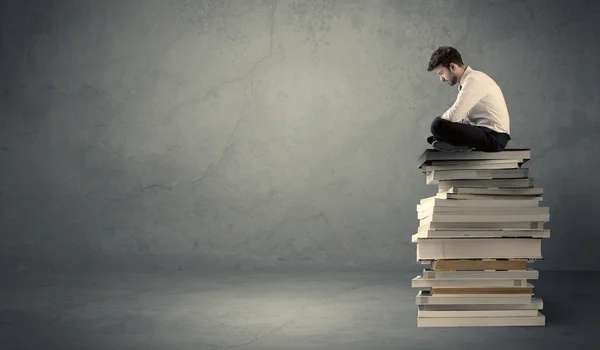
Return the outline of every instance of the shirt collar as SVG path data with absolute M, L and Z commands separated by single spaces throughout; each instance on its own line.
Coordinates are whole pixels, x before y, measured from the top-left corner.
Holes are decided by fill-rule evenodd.
M 472 70 L 473 69 L 469 66 L 467 66 L 463 74 L 459 83 L 458 90 L 460 91 L 462 88 L 462 86 L 466 77 Z

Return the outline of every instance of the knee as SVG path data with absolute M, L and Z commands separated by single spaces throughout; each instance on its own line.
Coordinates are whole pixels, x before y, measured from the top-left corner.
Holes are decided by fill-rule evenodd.
M 443 127 L 445 120 L 438 116 L 439 117 L 434 118 L 434 119 L 431 124 L 431 133 L 434 134 L 438 134 Z

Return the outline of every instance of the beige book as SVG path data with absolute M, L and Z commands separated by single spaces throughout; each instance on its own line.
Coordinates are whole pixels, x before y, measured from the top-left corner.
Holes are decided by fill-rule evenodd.
M 431 270 L 436 272 L 451 271 L 526 271 L 529 260 L 525 259 L 510 259 L 512 260 L 504 259 L 483 259 L 479 260 L 436 260 L 431 263 Z
M 430 289 L 433 296 L 438 295 L 458 295 L 491 294 L 528 294 L 532 295 L 534 287 L 531 283 L 527 283 L 527 287 L 459 287 L 433 287 Z

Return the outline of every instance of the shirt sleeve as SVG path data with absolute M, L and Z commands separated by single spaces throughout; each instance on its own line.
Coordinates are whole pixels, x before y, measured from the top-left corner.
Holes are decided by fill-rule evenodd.
M 466 78 L 454 104 L 441 116 L 444 119 L 454 122 L 459 122 L 466 118 L 469 112 L 475 105 L 478 102 L 485 96 L 485 91 L 481 85 L 474 77 L 470 76 Z

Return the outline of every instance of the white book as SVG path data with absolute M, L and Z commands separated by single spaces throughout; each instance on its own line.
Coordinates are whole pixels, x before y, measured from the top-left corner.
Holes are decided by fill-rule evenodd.
M 453 187 L 461 187 L 484 188 L 488 189 L 491 188 L 533 188 L 535 183 L 535 178 L 531 177 L 530 178 L 518 179 L 471 179 L 463 180 L 459 179 L 455 180 L 442 180 L 438 181 L 438 191 L 447 191 Z
M 525 196 L 540 196 L 544 194 L 543 188 L 536 187 L 522 188 L 491 188 L 481 187 L 459 186 L 453 186 L 439 193 L 456 194 L 468 194 L 491 195 L 505 195 L 510 196 L 514 195 Z
M 543 238 L 545 239 L 550 238 L 550 229 L 527 229 L 523 230 L 503 229 L 497 229 L 493 230 L 420 230 L 411 236 L 412 242 L 416 242 L 418 239 L 431 238 L 504 238 L 515 238 L 519 237 L 526 238 Z
M 416 305 L 471 305 L 475 304 L 478 305 L 483 304 L 487 305 L 506 304 L 514 305 L 517 304 L 530 304 L 532 301 L 532 295 L 528 294 L 449 294 L 433 295 L 428 291 L 424 291 L 420 290 L 416 297 Z
M 531 158 L 531 149 L 506 149 L 501 152 L 486 152 L 480 151 L 458 152 L 443 152 L 432 149 L 426 149 L 418 159 L 419 166 L 426 162 L 441 161 L 453 161 L 494 160 L 510 160 L 521 159 L 525 162 Z
M 535 309 L 509 310 L 447 310 L 439 311 L 423 310 L 423 306 L 419 306 L 417 316 L 425 318 L 444 318 L 467 317 L 529 317 L 538 315 L 539 310 Z
M 428 278 L 423 276 L 417 276 L 412 279 L 411 284 L 411 288 L 436 288 L 440 287 L 447 288 L 455 288 L 478 287 L 484 288 L 491 287 L 528 287 L 529 285 L 526 279 L 506 279 L 492 278 L 494 279 L 479 278 L 465 279 L 467 278 L 457 279 Z
M 533 198 L 539 201 L 543 200 L 543 196 L 513 195 L 496 195 L 474 194 L 457 194 L 440 192 L 435 196 L 439 198 L 458 200 L 494 200 L 528 200 Z
M 538 311 L 536 316 L 527 316 L 517 317 L 513 316 L 505 317 L 449 317 L 445 318 L 423 317 L 417 317 L 417 327 L 488 327 L 511 326 L 545 326 L 545 317 L 542 313 Z
M 509 271 L 487 270 L 480 271 L 476 270 L 458 271 L 436 271 L 429 269 L 423 269 L 422 277 L 430 279 L 442 279 L 440 280 L 449 279 L 455 280 L 462 279 L 476 279 L 480 278 L 487 279 L 518 279 L 535 280 L 539 278 L 539 271 L 529 268 L 526 270 L 513 270 Z
M 510 163 L 523 163 L 525 159 L 512 159 L 506 158 L 508 159 L 491 159 L 469 160 L 434 160 L 430 161 L 426 164 L 421 166 L 421 168 L 426 166 L 429 164 L 432 166 L 453 166 L 457 165 L 462 166 L 485 165 L 501 164 Z
M 417 211 L 432 207 L 536 207 L 540 205 L 541 199 L 540 197 L 525 197 L 525 199 L 511 199 L 510 197 L 506 196 L 501 199 L 496 199 L 482 198 L 478 200 L 467 200 L 455 199 L 441 198 L 437 196 L 431 196 L 433 197 L 422 198 L 417 206 Z
M 485 169 L 515 169 L 520 168 L 520 163 L 522 160 L 507 161 L 501 160 L 496 160 L 495 163 L 491 163 L 485 161 L 481 162 L 477 161 L 467 162 L 446 162 L 446 164 L 443 164 L 445 162 L 440 162 L 441 164 L 437 164 L 427 165 L 423 165 L 421 168 L 423 172 L 427 172 L 437 170 L 462 170 Z
M 513 179 L 528 178 L 529 174 L 529 168 L 518 168 L 516 169 L 482 169 L 460 170 L 434 170 L 426 173 L 426 184 L 435 184 L 443 180 L 482 180 L 486 179 L 490 180 L 495 179 Z
M 529 302 L 516 304 L 430 304 L 418 305 L 418 310 L 429 311 L 476 311 L 499 310 L 543 310 L 543 302 L 542 298 L 536 297 L 532 297 Z
M 457 213 L 440 212 L 435 212 L 427 216 L 417 218 L 423 223 L 433 222 L 442 223 L 491 223 L 514 222 L 548 222 L 550 219 L 549 208 L 540 207 L 538 212 L 533 212 L 529 213 L 525 211 L 522 213 L 511 212 L 507 213 L 485 213 L 477 214 L 472 212 L 459 214 Z
M 416 248 L 417 254 L 417 261 L 424 260 L 457 259 L 527 259 L 531 260 L 538 259 L 542 259 L 542 239 L 532 238 L 475 238 L 458 238 L 446 239 L 443 238 L 439 239 L 418 239 Z
M 534 221 L 512 222 L 467 222 L 469 223 L 460 222 L 456 223 L 452 222 L 433 222 L 428 219 L 419 220 L 418 231 L 435 230 L 462 230 L 466 231 L 471 230 L 481 230 L 504 229 L 543 229 L 544 223 L 547 221 Z
M 417 213 L 418 219 L 424 219 L 430 216 L 434 216 L 433 221 L 436 216 L 439 217 L 486 216 L 485 220 L 476 220 L 476 218 L 466 220 L 466 222 L 496 221 L 495 218 L 501 218 L 504 220 L 518 216 L 520 219 L 522 216 L 531 217 L 538 217 L 539 215 L 543 215 L 549 219 L 549 207 L 491 207 L 487 206 L 477 207 L 474 206 L 468 207 L 432 206 L 434 207 L 420 207 Z M 531 221 L 528 219 L 524 220 L 516 220 L 519 221 Z M 441 222 L 448 222 L 447 220 Z M 435 220 L 439 222 L 441 220 Z

